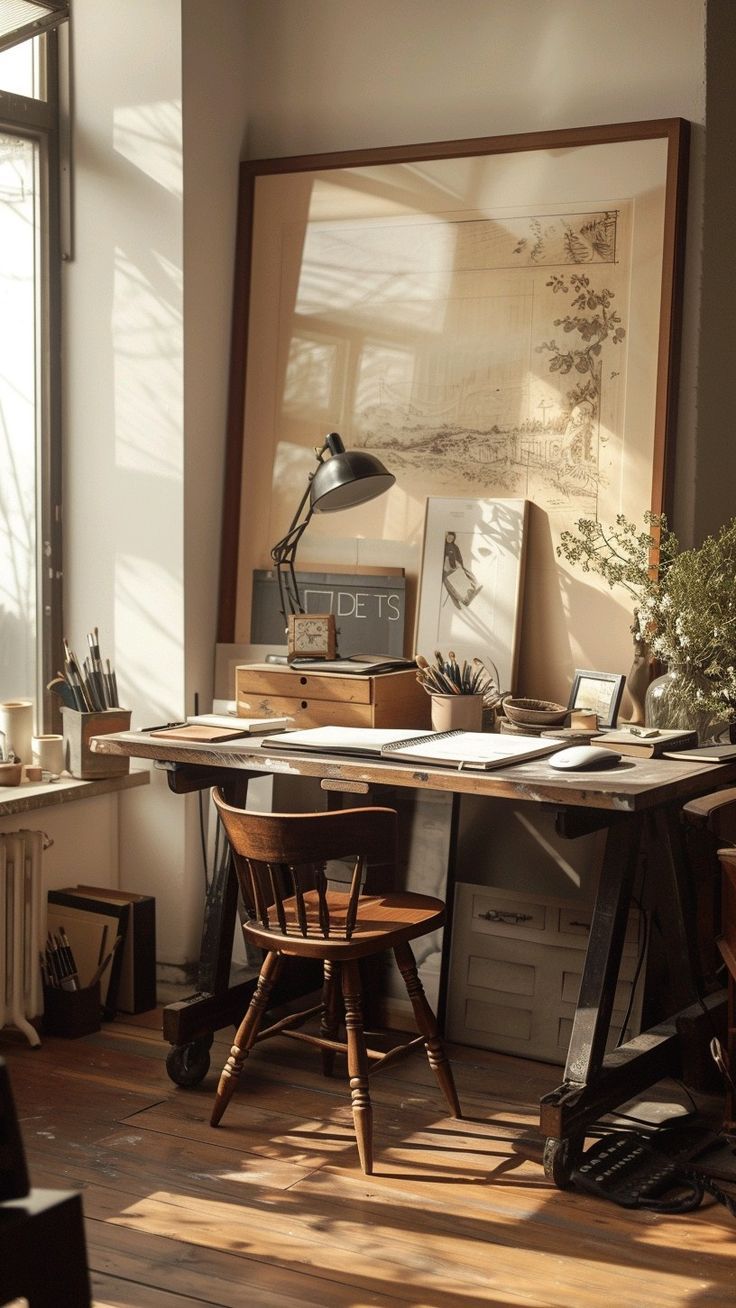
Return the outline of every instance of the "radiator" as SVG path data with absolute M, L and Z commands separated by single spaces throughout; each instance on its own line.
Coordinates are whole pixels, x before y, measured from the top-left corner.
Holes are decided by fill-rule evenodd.
M 14 1026 L 24 1033 L 32 1046 L 40 1045 L 40 1038 L 30 1020 L 43 1014 L 43 1000 L 39 956 L 44 943 L 45 929 L 43 901 L 42 856 L 46 838 L 42 831 L 21 830 L 16 832 L 0 833 L 0 1027 Z

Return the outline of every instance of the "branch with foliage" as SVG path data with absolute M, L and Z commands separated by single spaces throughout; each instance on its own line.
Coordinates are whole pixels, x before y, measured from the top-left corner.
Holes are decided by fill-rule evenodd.
M 638 638 L 646 639 L 650 632 L 651 619 L 644 616 L 657 597 L 660 581 L 679 549 L 677 537 L 668 529 L 665 517 L 648 512 L 645 516 L 646 530 L 640 530 L 622 514 L 617 515 L 615 526 L 607 526 L 594 519 L 579 519 L 574 530 L 562 532 L 556 555 L 580 567 L 583 572 L 592 572 L 602 577 L 611 588 L 620 587 L 632 598 Z
M 614 528 L 589 519 L 579 520 L 574 531 L 563 532 L 556 554 L 585 571 L 600 575 L 611 588 L 621 587 L 633 600 L 635 637 L 646 642 L 654 655 L 682 674 L 691 707 L 734 718 L 736 711 L 736 518 L 721 528 L 716 536 L 708 536 L 699 548 L 681 550 L 663 515 L 646 514 L 643 532 L 623 515 L 618 515 Z
M 566 349 L 558 345 L 555 339 L 543 342 L 536 350 L 549 353 L 549 371 L 564 374 L 575 372 L 582 379 L 569 398 L 574 404 L 586 398 L 598 400 L 600 396 L 600 359 L 603 343 L 609 339 L 618 345 L 626 335 L 620 316 L 611 306 L 614 293 L 607 289 L 595 290 L 586 274 L 571 274 L 568 283 L 564 277 L 554 273 L 546 285 L 556 294 L 567 294 L 574 292 L 570 305 L 571 313 L 554 320 L 554 325 L 561 328 L 566 334 L 577 333 L 584 343 L 582 347 Z

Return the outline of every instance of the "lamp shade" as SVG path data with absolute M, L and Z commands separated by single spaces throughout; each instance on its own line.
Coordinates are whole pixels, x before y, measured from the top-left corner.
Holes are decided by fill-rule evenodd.
M 312 512 L 333 512 L 356 506 L 377 497 L 389 489 L 395 483 L 395 478 L 376 457 L 363 451 L 346 451 L 342 450 L 320 464 L 312 479 L 310 487 L 310 507 Z

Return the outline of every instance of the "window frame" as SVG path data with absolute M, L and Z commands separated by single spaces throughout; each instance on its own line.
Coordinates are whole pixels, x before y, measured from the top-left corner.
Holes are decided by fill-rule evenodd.
M 40 211 L 39 232 L 39 277 L 36 332 L 38 363 L 36 374 L 36 543 L 36 655 L 34 675 L 37 730 L 60 730 L 60 713 L 56 697 L 46 688 L 58 665 L 62 648 L 62 524 L 61 503 L 62 479 L 61 396 L 61 246 L 60 225 L 61 203 L 60 172 L 59 45 L 56 31 L 37 38 L 40 44 L 45 99 L 36 99 L 0 90 L 0 132 L 30 139 L 38 146 Z

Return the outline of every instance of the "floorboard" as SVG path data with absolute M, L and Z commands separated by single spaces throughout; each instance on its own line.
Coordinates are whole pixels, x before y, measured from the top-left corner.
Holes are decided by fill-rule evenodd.
M 536 1129 L 538 1096 L 559 1082 L 559 1068 L 461 1047 L 450 1048 L 465 1119 L 449 1119 L 430 1068 L 420 1053 L 391 1066 L 371 1080 L 377 1171 L 365 1178 L 358 1167 L 347 1088 L 342 1077 L 322 1078 L 317 1054 L 282 1040 L 254 1050 L 241 1086 L 216 1132 L 208 1124 L 216 1077 L 229 1049 L 224 1037 L 215 1041 L 211 1070 L 202 1085 L 189 1091 L 174 1087 L 167 1075 L 158 1013 L 107 1023 L 99 1034 L 72 1041 L 46 1038 L 36 1051 L 12 1032 L 0 1032 L 0 1053 L 8 1064 L 34 1184 L 82 1191 L 95 1308 L 365 1308 L 597 1308 L 608 1301 L 617 1308 L 709 1308 L 733 1303 L 736 1286 L 736 1224 L 724 1207 L 713 1203 L 685 1216 L 631 1212 L 572 1191 L 559 1192 L 544 1178 Z M 665 1086 L 661 1095 L 683 1099 L 680 1088 Z

